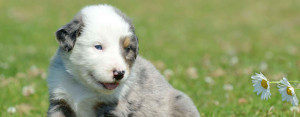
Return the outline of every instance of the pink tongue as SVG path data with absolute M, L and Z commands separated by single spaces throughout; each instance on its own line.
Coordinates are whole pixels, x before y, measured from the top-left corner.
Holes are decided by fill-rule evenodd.
M 112 90 L 116 88 L 119 84 L 120 83 L 102 83 L 105 87 L 106 88 L 110 90 Z

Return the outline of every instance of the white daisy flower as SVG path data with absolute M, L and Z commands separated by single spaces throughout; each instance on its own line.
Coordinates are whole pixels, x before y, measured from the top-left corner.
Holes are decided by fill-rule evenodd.
M 198 76 L 197 68 L 193 67 L 189 67 L 186 72 L 187 72 L 187 73 L 191 79 L 195 79 L 199 77 Z
M 215 82 L 211 77 L 207 76 L 206 78 L 205 76 L 205 82 L 211 85 L 214 85 L 215 83 Z
M 290 84 L 287 80 L 286 78 L 283 78 L 278 85 L 279 91 L 281 93 L 282 97 L 282 101 L 289 101 L 291 102 L 293 106 L 298 106 L 298 100 L 296 96 L 296 94 L 293 87 Z
M 232 91 L 234 87 L 230 84 L 226 84 L 223 86 L 224 90 L 228 91 Z
M 7 112 L 13 114 L 11 113 L 16 113 L 16 108 L 14 107 L 8 107 Z
M 293 107 L 290 107 L 290 111 L 293 112 L 300 112 L 300 107 L 295 106 L 291 106 Z
M 32 86 L 28 85 L 30 86 L 25 86 L 22 88 L 22 92 L 23 96 L 30 96 L 30 95 L 35 93 L 35 90 Z
M 253 75 L 251 76 L 253 85 L 255 89 L 254 90 L 255 93 L 256 91 L 258 96 L 261 92 L 261 99 L 265 100 L 269 99 L 271 95 L 270 91 L 270 87 L 268 79 L 261 73 L 260 74 L 256 73 L 256 75 Z
M 169 79 L 174 75 L 174 72 L 170 69 L 166 69 L 163 73 L 166 78 Z

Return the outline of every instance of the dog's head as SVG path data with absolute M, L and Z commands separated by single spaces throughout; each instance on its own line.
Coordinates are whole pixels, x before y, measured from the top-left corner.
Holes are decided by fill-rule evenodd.
M 60 48 L 63 54 L 67 70 L 77 79 L 88 87 L 101 92 L 111 93 L 122 83 L 128 78 L 131 68 L 138 54 L 138 40 L 133 27 L 131 20 L 117 9 L 108 5 L 95 5 L 83 8 L 74 18 L 73 20 L 61 28 L 56 33 L 56 37 L 60 45 Z

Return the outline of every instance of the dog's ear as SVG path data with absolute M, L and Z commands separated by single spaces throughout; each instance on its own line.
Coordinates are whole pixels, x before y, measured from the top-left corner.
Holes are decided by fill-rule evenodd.
M 120 16 L 122 17 L 124 21 L 128 23 L 130 26 L 130 31 L 134 34 L 132 35 L 134 36 L 130 37 L 134 39 L 130 41 L 133 41 L 134 44 L 131 46 L 134 46 L 134 51 L 133 49 L 134 53 L 134 58 L 135 58 L 137 57 L 139 52 L 139 48 L 138 37 L 136 35 L 134 26 L 130 18 L 128 17 L 118 9 L 114 8 L 115 12 Z
M 134 39 L 135 37 L 136 42 L 135 55 L 135 59 L 138 55 L 139 51 L 139 47 L 138 36 L 137 38 L 136 34 L 134 34 Z
M 135 59 L 138 55 L 139 51 L 139 43 L 138 38 L 136 34 L 134 26 L 131 21 L 130 19 L 126 21 L 128 22 L 130 26 L 130 30 L 133 34 L 132 37 L 131 37 L 134 44 L 133 45 L 134 51 L 133 49 L 134 53 L 134 57 Z
M 72 21 L 65 25 L 56 32 L 56 38 L 60 45 L 60 48 L 68 52 L 72 50 L 75 44 L 76 40 L 80 35 L 82 27 L 83 27 L 83 23 L 80 16 L 76 16 Z

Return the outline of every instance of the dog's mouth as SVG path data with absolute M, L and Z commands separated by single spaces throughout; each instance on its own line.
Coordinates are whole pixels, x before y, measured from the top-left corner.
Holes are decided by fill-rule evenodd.
M 109 90 L 112 90 L 118 87 L 119 83 L 118 82 L 110 83 L 106 83 L 98 82 L 99 85 L 99 83 L 103 85 L 103 87 Z
M 116 89 L 119 85 L 119 82 L 107 83 L 102 82 L 98 81 L 92 73 L 89 74 L 94 81 L 98 83 L 97 84 L 105 88 L 105 89 L 112 90 Z

